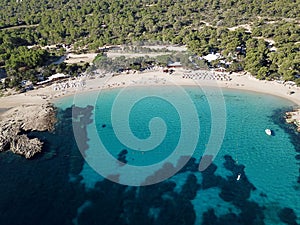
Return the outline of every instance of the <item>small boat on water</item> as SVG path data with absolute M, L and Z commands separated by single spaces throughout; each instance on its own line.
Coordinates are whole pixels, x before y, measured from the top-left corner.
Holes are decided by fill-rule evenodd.
M 239 173 L 236 180 L 239 181 L 241 177 L 241 173 Z
M 269 129 L 265 129 L 265 133 L 270 136 L 272 135 L 272 130 Z

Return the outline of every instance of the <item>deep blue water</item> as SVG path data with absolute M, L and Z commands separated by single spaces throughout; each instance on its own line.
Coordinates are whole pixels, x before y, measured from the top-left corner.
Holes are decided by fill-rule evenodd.
M 59 122 L 54 133 L 30 133 L 45 141 L 44 152 L 30 161 L 7 152 L 0 154 L 1 171 L 0 176 L 0 224 L 173 224 L 298 224 L 300 215 L 300 205 L 299 162 L 296 158 L 300 150 L 299 136 L 290 125 L 285 124 L 282 118 L 285 111 L 292 107 L 293 103 L 276 97 L 254 93 L 223 90 L 224 104 L 226 111 L 224 137 L 220 150 L 212 164 L 204 171 L 199 172 L 199 162 L 205 151 L 211 146 L 217 147 L 217 137 L 221 130 L 215 130 L 211 121 L 215 118 L 216 127 L 224 122 L 216 113 L 221 113 L 220 102 L 213 98 L 221 98 L 213 92 L 203 92 L 196 88 L 184 88 L 190 101 L 177 105 L 167 100 L 182 101 L 181 93 L 169 86 L 161 98 L 150 93 L 162 93 L 158 86 L 149 90 L 138 88 L 128 90 L 129 95 L 124 99 L 120 99 L 120 108 L 114 105 L 119 94 L 127 96 L 118 89 L 96 93 L 88 93 L 57 100 Z M 173 153 L 181 137 L 185 137 L 187 146 L 191 146 L 197 136 L 194 154 L 189 156 L 188 163 L 167 180 L 148 186 L 131 186 L 123 185 L 110 181 L 129 182 L 142 182 L 145 177 L 141 170 L 146 166 L 175 164 L 188 154 L 181 154 L 191 151 L 191 147 L 181 150 L 170 160 L 168 156 Z M 126 145 L 118 137 L 131 140 L 126 130 L 116 131 L 114 124 L 128 122 L 132 134 L 140 139 L 146 139 L 153 136 L 154 140 L 159 140 L 160 134 L 164 133 L 164 126 L 158 121 L 152 132 L 149 124 L 154 117 L 162 118 L 167 128 L 162 142 L 150 151 L 141 151 L 146 145 L 132 141 Z M 105 149 L 112 158 L 119 159 L 120 163 L 111 170 L 111 162 L 97 153 Z M 148 95 L 130 107 L 130 96 Z M 189 105 L 192 101 L 197 113 L 197 120 L 188 120 L 194 116 Z M 104 178 L 93 170 L 90 165 L 107 173 Z M 126 107 L 131 108 L 128 119 L 122 120 Z M 274 136 L 267 136 L 264 131 L 267 127 L 274 131 Z M 182 129 L 181 119 L 187 122 L 186 129 Z M 112 117 L 111 110 L 116 109 L 116 117 Z M 186 115 L 182 115 L 181 107 L 187 110 Z M 241 179 L 236 181 L 237 173 L 241 173 Z M 124 170 L 128 166 L 133 166 L 134 170 Z M 212 136 L 213 145 L 208 144 Z M 196 127 L 200 127 L 198 135 Z

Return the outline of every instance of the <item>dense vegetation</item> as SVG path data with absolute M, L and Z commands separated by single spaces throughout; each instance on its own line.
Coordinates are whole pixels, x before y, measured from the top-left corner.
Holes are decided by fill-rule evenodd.
M 92 43 L 97 46 L 101 46 L 108 43 L 121 43 L 127 40 L 131 41 L 134 39 L 159 39 L 172 42 L 182 42 L 183 34 L 192 30 L 198 30 L 204 20 L 214 25 L 225 26 L 227 27 L 259 20 L 258 18 L 265 17 L 272 18 L 277 20 L 283 18 L 299 18 L 300 12 L 300 4 L 299 0 L 293 1 L 273 0 L 275 1 L 255 0 L 228 0 L 224 1 L 218 0 L 143 0 L 70 0 L 58 1 L 60 0 L 43 0 L 39 1 L 35 0 L 8 0 L 0 2 L 0 27 L 7 27 L 19 25 L 38 25 L 35 29 L 35 33 L 27 32 L 27 37 L 44 44 L 63 42 L 72 43 L 79 38 L 86 37 L 81 44 Z
M 175 53 L 170 52 L 169 54 L 161 55 L 154 57 L 150 57 L 146 55 L 145 57 L 141 57 L 127 58 L 125 56 L 121 56 L 114 59 L 108 58 L 106 54 L 101 53 L 97 56 L 93 62 L 93 65 L 88 70 L 91 71 L 98 69 L 104 72 L 112 73 L 116 73 L 125 72 L 128 70 L 132 70 L 141 71 L 149 69 L 155 66 L 160 66 L 165 67 L 171 62 L 180 62 L 183 67 L 191 69 L 209 69 L 203 60 L 194 60 L 191 63 L 190 58 L 194 56 L 186 53 Z
M 9 32 L 4 34 L 0 36 L 0 68 L 5 68 L 8 79 L 5 80 L 5 83 L 0 86 L 0 88 L 8 88 L 16 87 L 19 89 L 21 86 L 21 81 L 28 80 L 34 83 L 38 83 L 39 79 L 43 79 L 55 73 L 65 72 L 71 75 L 76 75 L 80 72 L 84 71 L 88 65 L 67 65 L 64 63 L 57 65 L 52 63 L 57 60 L 58 60 L 63 52 L 62 50 L 50 51 L 37 46 L 32 47 L 28 48 L 29 44 L 29 40 L 25 39 L 22 32 L 21 34 L 19 30 L 17 31 Z
M 39 0 L 5 0 L 0 3 L 0 67 L 5 67 L 9 76 L 17 82 L 12 82 L 11 87 L 22 78 L 36 80 L 39 73 L 46 74 L 53 70 L 47 67 L 55 55 L 62 55 L 63 51 L 59 52 L 50 52 L 39 48 L 27 49 L 23 46 L 36 45 L 41 46 L 60 43 L 75 44 L 75 48 L 85 48 L 95 51 L 105 45 L 131 43 L 144 40 L 156 40 L 176 44 L 186 44 L 192 52 L 201 56 L 210 52 L 221 52 L 227 61 L 232 62 L 227 70 L 234 71 L 245 69 L 261 79 L 276 79 L 293 80 L 300 84 L 298 76 L 300 72 L 299 66 L 300 57 L 299 53 L 300 29 L 299 25 L 300 13 L 300 0 L 291 1 L 275 0 L 270 1 L 260 0 L 167 0 L 66 0 Z M 243 24 L 251 25 L 251 31 L 240 29 L 231 32 L 226 28 Z M 55 70 L 61 70 L 65 67 L 70 72 L 77 71 L 67 65 L 59 66 Z M 265 39 L 273 39 L 275 43 L 272 50 Z M 221 61 L 212 62 L 212 66 L 221 66 Z

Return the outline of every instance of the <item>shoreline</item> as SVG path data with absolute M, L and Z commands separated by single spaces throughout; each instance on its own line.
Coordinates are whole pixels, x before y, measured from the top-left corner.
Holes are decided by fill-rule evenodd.
M 4 113 L 10 109 L 11 108 L 0 108 L 0 116 L 3 112 Z
M 292 117 L 290 122 L 294 122 L 299 132 L 300 116 L 300 88 L 296 87 L 288 86 L 274 82 L 260 81 L 246 75 L 241 75 L 236 73 L 230 76 L 226 73 L 218 74 L 206 71 L 202 72 L 181 71 L 177 71 L 173 74 L 167 74 L 161 71 L 149 71 L 144 73 L 124 74 L 113 76 L 102 76 L 94 78 L 82 77 L 62 81 L 24 93 L 0 98 L 0 102 L 1 106 L 0 111 L 0 152 L 6 150 L 7 146 L 17 143 L 13 148 L 14 153 L 23 155 L 27 158 L 30 158 L 37 153 L 41 152 L 43 141 L 36 139 L 31 140 L 25 135 L 18 135 L 20 130 L 26 125 L 28 130 L 51 130 L 56 121 L 55 114 L 55 102 L 62 98 L 90 92 L 102 91 L 107 91 L 118 88 L 128 87 L 132 88 L 136 87 L 143 88 L 147 87 L 186 86 L 203 88 L 208 87 L 232 90 L 254 92 L 262 95 L 267 94 L 286 99 L 294 103 L 293 108 L 299 110 L 298 114 Z M 293 94 L 289 94 L 292 90 Z M 22 149 L 25 151 L 18 151 Z
M 130 74 L 121 74 L 116 76 L 108 75 L 101 77 L 96 77 L 91 79 L 86 77 L 77 78 L 77 80 L 71 80 L 60 83 L 55 83 L 49 86 L 39 88 L 25 93 L 3 97 L 0 98 L 0 103 L 1 107 L 0 114 L 0 119 L 16 107 L 23 105 L 50 103 L 54 103 L 58 99 L 77 94 L 100 90 L 106 90 L 130 86 L 134 87 L 161 86 L 179 85 L 180 86 L 192 86 L 215 87 L 243 91 L 250 91 L 263 94 L 268 94 L 286 99 L 294 103 L 296 107 L 300 107 L 300 88 L 278 83 L 275 81 L 264 81 L 258 80 L 248 75 L 242 75 L 234 72 L 232 75 L 227 75 L 232 80 L 207 80 L 183 78 L 185 71 L 180 70 L 171 75 L 164 73 L 161 71 L 152 71 Z M 82 87 L 76 87 L 58 90 L 58 85 L 66 83 L 67 82 L 80 82 L 86 84 Z M 293 94 L 289 94 L 292 90 Z
M 108 90 L 117 88 L 121 88 L 129 86 L 136 87 L 159 86 L 192 86 L 215 87 L 243 91 L 248 91 L 258 93 L 271 95 L 289 100 L 295 104 L 295 107 L 300 107 L 300 87 L 293 87 L 289 85 L 280 84 L 275 81 L 265 81 L 259 80 L 251 76 L 234 73 L 230 75 L 231 81 L 207 80 L 197 80 L 185 78 L 181 78 L 184 73 L 183 71 L 176 72 L 173 76 L 159 71 L 149 71 L 151 72 L 146 72 L 134 74 L 121 74 L 116 76 L 90 79 L 86 80 L 86 87 L 81 89 L 68 89 L 57 95 L 51 95 L 55 97 L 50 99 L 50 102 L 54 102 L 57 99 L 77 94 L 100 90 Z M 291 95 L 287 93 L 291 91 L 295 92 Z

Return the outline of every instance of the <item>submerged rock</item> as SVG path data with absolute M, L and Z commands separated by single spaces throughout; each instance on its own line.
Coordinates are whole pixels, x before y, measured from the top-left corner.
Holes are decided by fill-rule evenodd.
M 23 105 L 10 110 L 3 115 L 2 114 L 2 119 L 0 122 L 0 152 L 10 150 L 14 153 L 22 155 L 28 158 L 33 157 L 36 153 L 41 152 L 43 143 L 37 138 L 31 139 L 25 134 L 31 131 L 50 131 L 54 130 L 54 126 L 56 121 L 56 114 L 54 106 L 49 103 L 43 104 Z
M 281 221 L 289 225 L 297 225 L 296 218 L 297 220 L 297 217 L 293 209 L 289 208 L 283 208 L 278 214 L 279 217 Z

